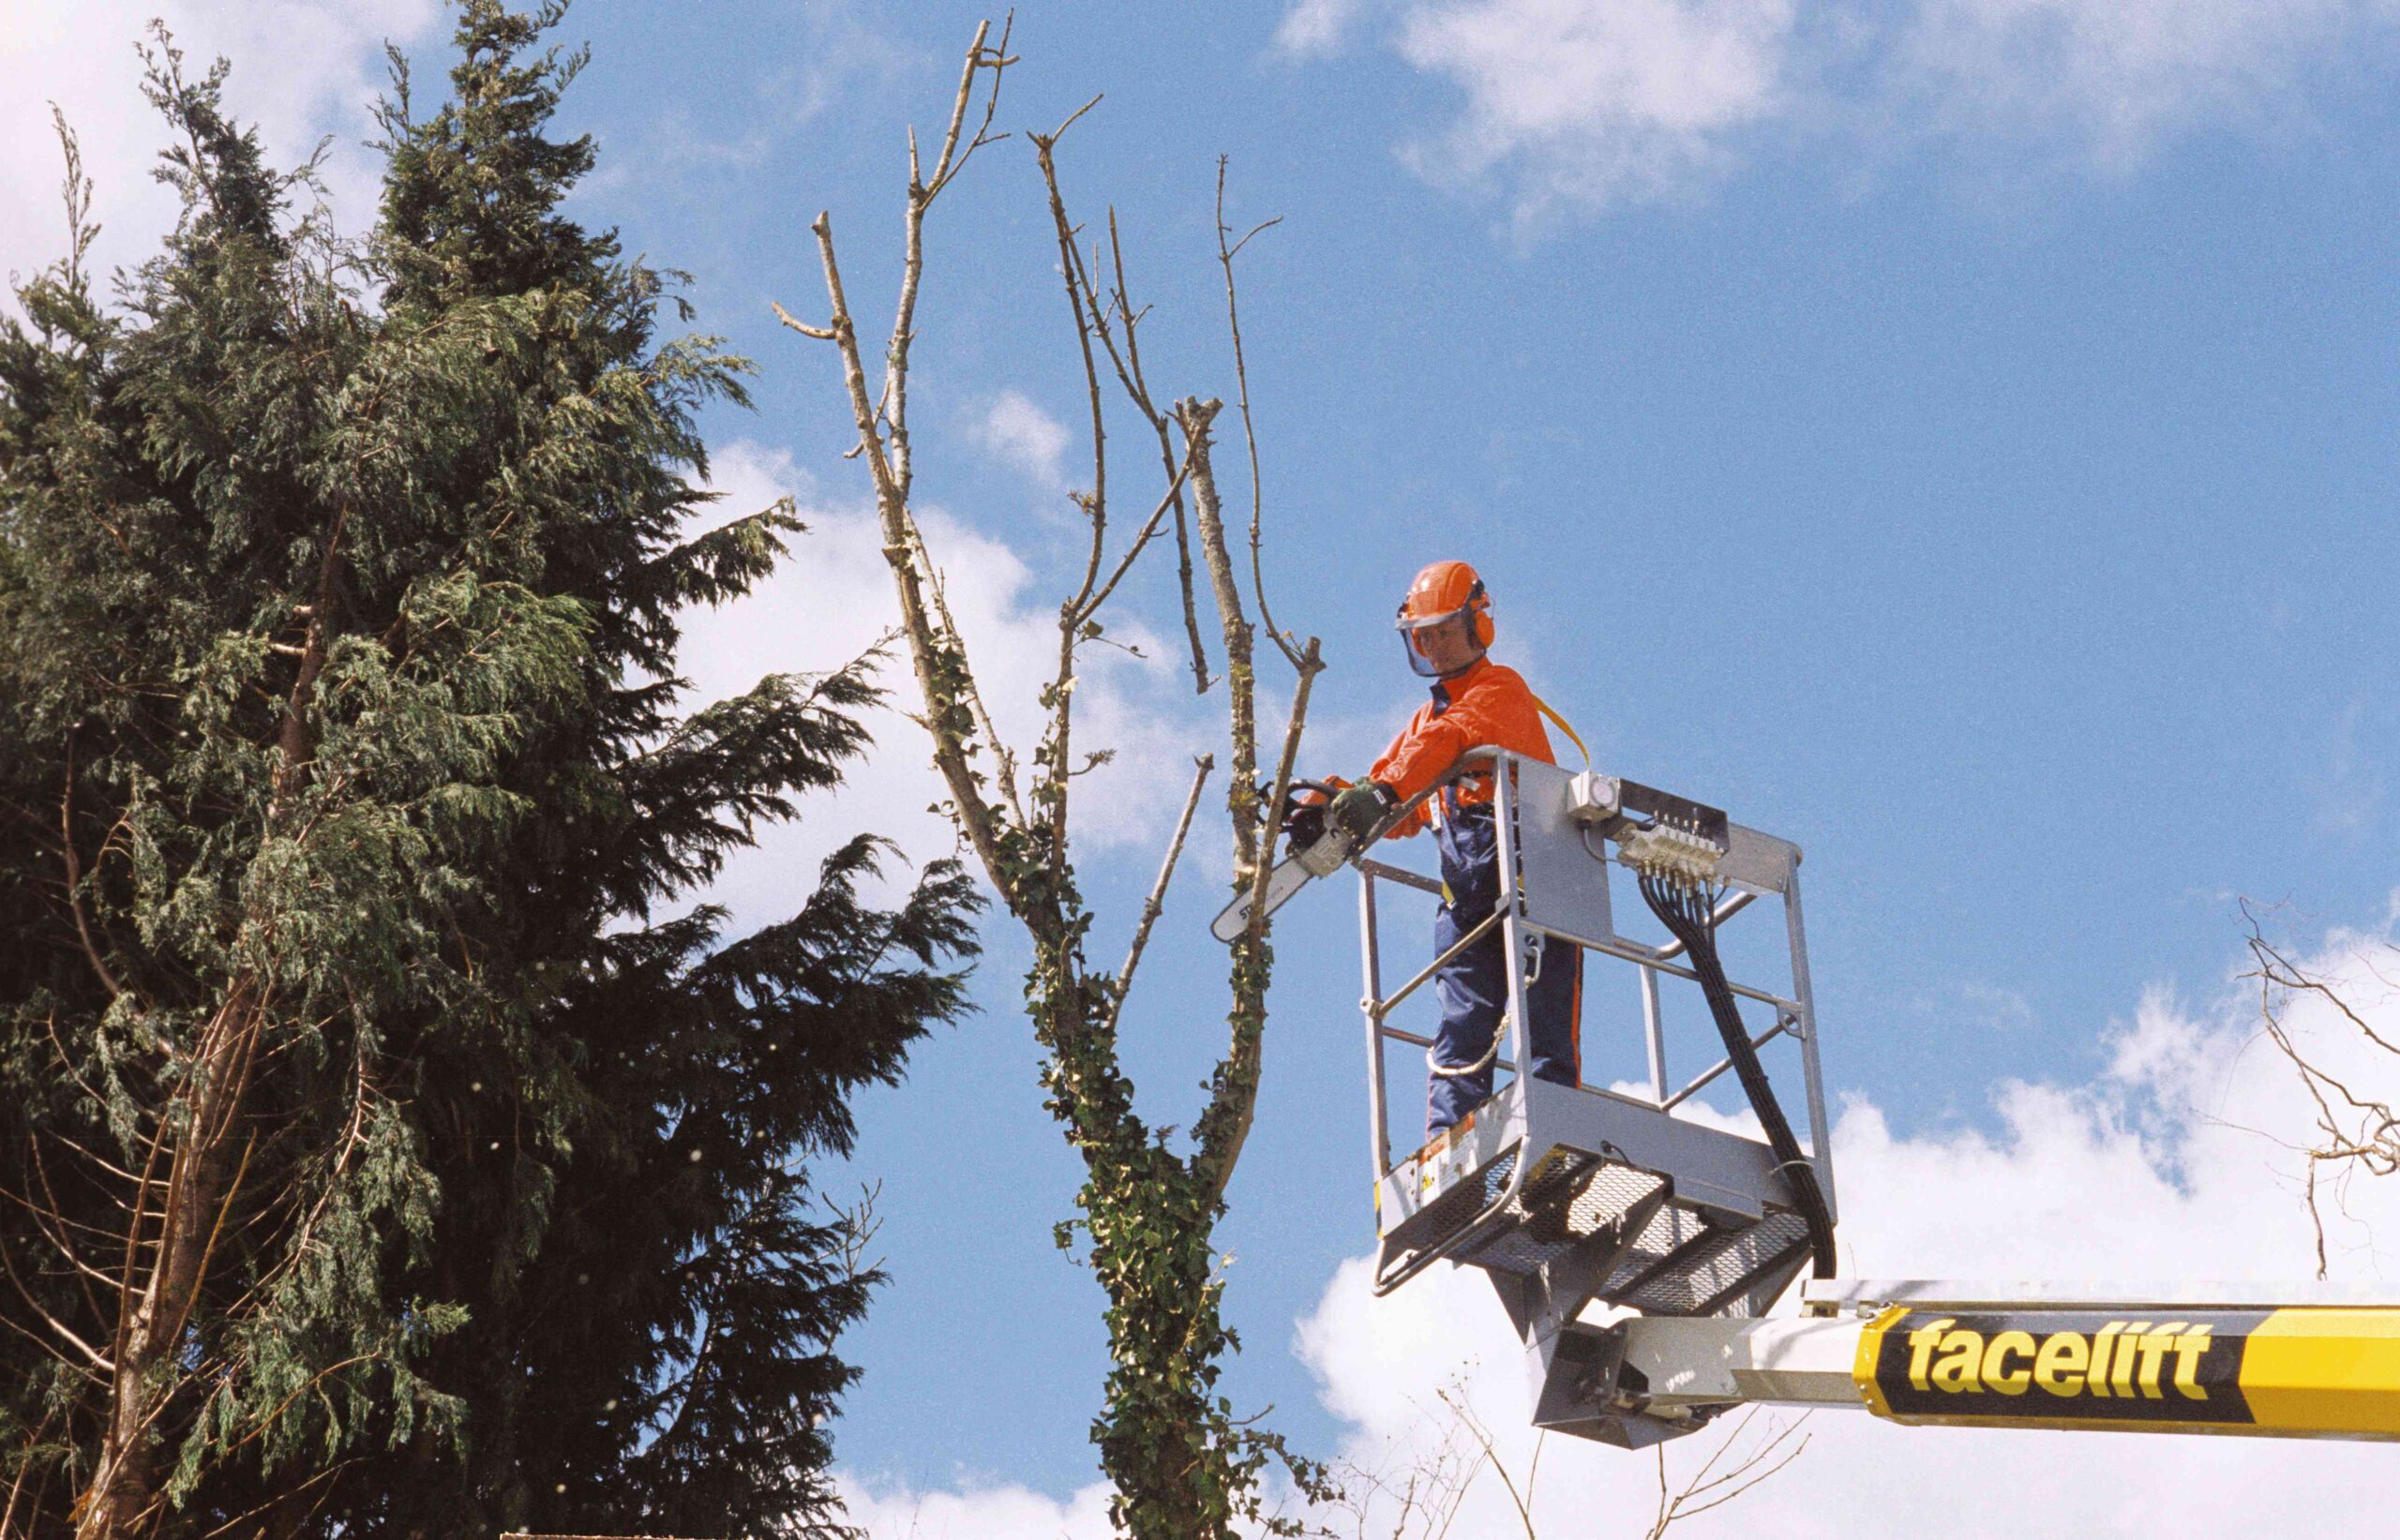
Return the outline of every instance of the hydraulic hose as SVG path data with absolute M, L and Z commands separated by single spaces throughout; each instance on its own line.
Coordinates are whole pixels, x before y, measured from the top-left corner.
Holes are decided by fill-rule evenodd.
M 1837 1271 L 1833 1222 L 1812 1163 L 1803 1152 L 1769 1084 L 1724 973 L 1715 942 L 1715 893 L 1705 886 L 1676 884 L 1645 871 L 1639 875 L 1640 889 L 1650 908 L 1681 943 L 1699 979 L 1730 1059 L 1765 1132 L 1779 1170 L 1785 1174 L 1807 1226 L 1816 1278 L 1832 1278 Z

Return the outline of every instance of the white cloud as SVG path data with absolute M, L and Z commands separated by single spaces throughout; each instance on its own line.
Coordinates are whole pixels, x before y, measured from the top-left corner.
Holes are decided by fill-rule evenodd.
M 98 275 L 144 259 L 174 219 L 175 197 L 149 176 L 165 127 L 140 92 L 142 66 L 133 50 L 152 15 L 166 20 L 193 76 L 221 53 L 232 62 L 227 105 L 241 120 L 257 122 L 274 164 L 296 165 L 329 133 L 338 137 L 324 172 L 343 228 L 360 228 L 373 216 L 376 170 L 360 142 L 372 136 L 368 109 L 385 83 L 382 44 L 420 39 L 442 12 L 435 0 L 12 0 L 0 33 L 0 274 L 28 277 L 63 255 L 66 237 L 59 190 L 63 168 L 49 105 L 55 101 L 77 134 L 96 192 L 94 214 L 104 232 L 91 260 Z
M 898 80 L 922 60 L 910 46 L 871 25 L 851 0 L 787 0 L 775 17 L 777 63 L 763 66 L 750 90 L 751 100 L 734 131 L 716 135 L 688 105 L 666 100 L 632 122 L 612 125 L 602 163 L 581 189 L 688 182 L 697 174 L 755 172 L 791 147 L 793 132 L 865 90 Z
M 1371 0 L 1297 0 L 1278 26 L 1274 39 L 1277 49 L 1294 57 L 1304 58 L 1329 53 L 1342 46 L 1367 8 Z
M 871 1540 L 1111 1540 L 1115 1533 L 1106 1516 L 1109 1491 L 1104 1483 L 1088 1486 L 1061 1501 L 1016 1485 L 968 1484 L 953 1491 L 917 1493 L 899 1484 L 836 1480 L 847 1511 L 845 1522 L 862 1528 Z
M 2378 0 L 1923 0 L 1895 45 L 1893 66 L 1935 128 L 2057 137 L 2078 142 L 2103 166 L 2125 170 L 2145 157 L 2162 137 L 2207 117 L 2244 118 L 2288 110 L 2313 64 L 2326 62 L 2359 31 L 2394 19 Z
M 2136 167 L 2173 137 L 2211 123 L 2250 127 L 2302 117 L 2318 84 L 2394 55 L 2400 10 L 2391 0 L 1863 0 L 1802 8 L 1790 0 L 1400 0 L 1388 40 L 1417 68 L 1455 84 L 1462 98 L 1449 127 L 1402 146 L 1411 163 L 1438 183 L 1502 191 L 1522 225 L 1556 209 L 1686 195 L 1780 140 L 1814 139 L 1882 157 L 1936 146 L 2050 158 L 2119 173 Z M 1330 54 L 1361 27 L 1361 0 L 1300 0 L 1285 12 L 1275 46 L 1295 58 Z
M 974 441 L 1028 477 L 1041 488 L 1055 491 L 1064 486 L 1063 456 L 1070 443 L 1070 431 L 1035 401 L 1014 389 L 999 391 L 970 427 Z
M 2140 1286 L 2187 1279 L 2305 1280 L 2313 1271 L 2314 1237 L 2298 1189 L 2302 1160 L 2281 1141 L 2305 1138 L 2313 1114 L 2289 1069 L 2256 1035 L 2256 995 L 2237 983 L 2201 1010 L 2152 990 L 2112 1037 L 2108 1068 L 2090 1085 L 2004 1084 L 1996 1094 L 1997 1134 L 1960 1130 L 1898 1137 L 1881 1108 L 1853 1099 L 1835 1132 L 1846 1276 L 2081 1280 Z M 1772 1531 L 1805 1540 L 1912 1540 L 1921 1535 L 2015 1540 L 2041 1512 L 2059 1533 L 2237 1540 L 2297 1533 L 2293 1496 L 2304 1492 L 2307 1533 L 2366 1533 L 2381 1529 L 2391 1455 L 2371 1445 L 2289 1441 L 1903 1428 L 1855 1412 L 1822 1412 L 1806 1424 L 1807 1451 L 1771 1482 L 1724 1508 L 1681 1521 L 1672 1533 L 1697 1540 Z M 1294 1350 L 1318 1377 L 1322 1402 L 1349 1428 L 1337 1460 L 1396 1483 L 1435 1458 L 1451 1423 L 1439 1397 L 1456 1396 L 1492 1433 L 1498 1458 L 1522 1487 L 1534 1457 L 1520 1349 L 1485 1278 L 1469 1270 L 1436 1269 L 1384 1300 L 1372 1299 L 1365 1259 L 1345 1263 L 1295 1335 Z M 1654 1458 L 1558 1438 L 1543 1443 L 1532 1522 L 1544 1535 L 1644 1533 L 1655 1518 L 1659 1479 Z M 1105 1492 L 1089 1487 L 1060 1503 L 1012 1488 L 968 1488 L 930 1497 L 885 1488 L 861 1509 L 877 1536 L 1090 1535 Z M 2358 1282 L 2380 1277 L 2375 1242 L 2400 1235 L 2400 1178 L 2361 1181 L 2329 1205 L 2333 1277 Z M 2400 1033 L 2400 994 L 2377 976 L 2389 960 L 2390 935 L 2335 933 L 2305 965 L 2332 980 L 2387 1038 Z M 2298 1000 L 2283 1018 L 2297 1042 L 2355 1085 L 2390 1085 L 2396 1066 L 2320 1002 Z M 1507 1489 L 1487 1470 L 1467 1488 L 1450 1536 L 1499 1539 L 1527 1533 Z M 1438 1523 L 1399 1527 L 1388 1494 L 1341 1524 L 1342 1533 L 1431 1535 Z M 1668 1480 L 1679 1487 L 1718 1446 L 1713 1429 L 1667 1447 Z M 1778 1415 L 1772 1412 L 1748 1434 L 1751 1447 Z
M 1520 218 L 1539 214 L 1557 202 L 1600 205 L 1621 197 L 1655 197 L 1673 191 L 1726 163 L 1729 137 L 1784 110 L 1788 46 L 1793 24 L 1792 0 L 1467 0 L 1411 7 L 1399 34 L 1399 51 L 1417 67 L 1451 76 L 1464 91 L 1465 106 L 1449 132 L 1410 148 L 1412 162 L 1438 182 L 1478 182 L 1505 165 L 1514 172 Z
M 1956 989 L 1956 1004 L 1946 1015 L 1956 1012 L 1956 1019 L 1989 1031 L 2024 1031 L 2032 1025 L 2032 1002 L 2020 988 L 2002 988 L 1997 983 L 1985 983 L 1982 979 L 1970 979 Z M 1937 1009 L 1930 1002 L 1927 1009 Z
M 826 497 L 787 453 L 739 441 L 713 453 L 711 486 L 725 498 L 705 518 L 713 522 L 751 513 L 790 495 L 807 525 L 774 575 L 740 602 L 687 616 L 680 668 L 695 683 L 694 702 L 744 692 L 769 672 L 824 672 L 859 655 L 897 625 L 897 603 L 871 504 Z M 1076 754 L 1115 747 L 1118 757 L 1073 783 L 1077 848 L 1089 853 L 1160 843 L 1178 810 L 1207 725 L 1178 699 L 1173 653 L 1135 623 L 1119 620 L 1109 633 L 1122 647 L 1095 644 L 1084 648 L 1076 697 Z M 893 704 L 868 718 L 877 740 L 869 765 L 853 770 L 838 797 L 802 804 L 801 821 L 761 830 L 761 845 L 736 858 L 712 896 L 754 920 L 782 908 L 813 885 L 816 860 L 862 829 L 891 836 L 917 861 L 951 853 L 953 843 L 949 823 L 928 808 L 946 796 L 922 730 L 907 717 L 915 688 L 904 647 L 896 644 L 882 676 Z M 1001 732 L 1028 759 L 1042 723 L 1037 696 L 1056 663 L 1056 606 L 1014 550 L 933 510 L 923 515 L 928 545 L 945 576 L 948 600 Z

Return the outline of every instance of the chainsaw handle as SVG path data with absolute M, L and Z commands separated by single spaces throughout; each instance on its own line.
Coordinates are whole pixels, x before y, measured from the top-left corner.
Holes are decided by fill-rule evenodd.
M 1276 829 L 1292 838 L 1294 850 L 1314 844 L 1322 834 L 1327 810 L 1342 787 L 1327 780 L 1295 780 L 1288 785 L 1282 805 L 1276 810 Z M 1303 800 L 1303 793 L 1314 793 L 1313 799 Z

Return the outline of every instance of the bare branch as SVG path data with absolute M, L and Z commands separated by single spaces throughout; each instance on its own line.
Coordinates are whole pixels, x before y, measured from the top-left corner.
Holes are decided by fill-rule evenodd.
M 1067 117 L 1045 140 L 1041 136 L 1033 136 L 1038 142 L 1055 144 L 1074 123 L 1099 104 L 1104 97 L 1104 93 L 1095 95 Z
M 1211 462 L 1209 427 L 1222 402 L 1185 398 L 1177 408 L 1191 471 L 1196 525 L 1222 628 L 1226 651 L 1232 780 L 1229 794 L 1237 882 L 1251 885 L 1254 895 L 1266 870 L 1265 830 L 1256 781 L 1258 741 L 1251 626 L 1244 614 L 1227 545 Z M 1252 1125 L 1262 1062 L 1267 968 L 1264 923 L 1257 920 L 1234 942 L 1229 1048 L 1211 1076 L 1211 1099 L 1195 1125 L 1194 1172 L 1213 1202 L 1222 1199 Z M 1282 758 L 1286 782 L 1302 726 L 1312 670 L 1303 670 Z
M 1436 1393 L 1482 1449 L 1487 1462 L 1500 1477 L 1516 1511 L 1528 1540 L 1539 1540 L 1530 1515 L 1531 1483 L 1530 1476 L 1524 1492 L 1521 1493 L 1499 1456 L 1488 1430 L 1474 1414 L 1465 1402 L 1463 1396 L 1454 1396 L 1448 1388 Z M 1538 1471 L 1538 1440 L 1536 1464 Z
M 1242 336 L 1239 324 L 1234 259 L 1254 235 L 1281 222 L 1280 216 L 1253 227 L 1237 242 L 1227 246 L 1229 230 L 1222 219 L 1227 157 L 1219 157 L 1215 211 L 1220 260 L 1224 279 L 1229 324 L 1237 373 L 1238 409 L 1243 425 L 1251 473 L 1252 504 L 1249 541 L 1254 594 L 1261 608 L 1261 624 L 1287 662 L 1298 670 L 1301 665 L 1301 652 L 1274 622 L 1264 591 L 1261 554 L 1261 522 L 1263 515 L 1263 489 L 1258 451 L 1250 401 Z
M 1078 280 L 1081 260 L 1058 184 L 1054 149 L 1060 135 L 1101 99 L 1097 96 L 1074 112 L 1051 135 L 1031 134 L 1059 252 L 1060 269 L 1086 381 L 1091 433 L 1092 484 L 1090 491 L 1073 498 L 1090 523 L 1090 536 L 1085 574 L 1075 594 L 1060 606 L 1058 663 L 1048 697 L 1051 718 L 1042 751 L 1048 775 L 1036 800 L 1048 823 L 1049 866 L 1053 879 L 1064 875 L 1067 850 L 1076 647 L 1086 632 L 1104 556 L 1107 517 L 1106 430 L 1102 397 L 1092 344 L 1095 307 L 1087 307 L 1085 288 Z
M 969 78 L 974 67 L 988 68 L 993 76 L 981 125 L 966 149 L 952 164 L 951 151 L 958 137 L 963 120 L 963 109 L 955 109 L 946 139 L 942 158 L 927 195 L 928 202 L 963 171 L 975 151 L 985 145 L 1009 139 L 1009 133 L 992 134 L 990 129 L 996 114 L 1002 73 L 1018 60 L 1007 51 L 1013 22 L 1013 9 L 1004 17 L 1001 40 L 988 52 L 981 47 L 989 22 L 979 27 L 976 41 L 969 52 Z M 911 172 L 915 172 L 913 130 L 911 134 Z M 967 93 L 961 92 L 960 102 L 965 102 Z
M 1192 783 L 1154 884 L 1144 905 L 1126 958 L 1116 977 L 1108 1020 L 1112 1026 L 1119 1016 L 1153 925 L 1162 912 L 1166 893 L 1208 778 L 1214 767 L 1213 755 L 1197 756 Z
M 1008 26 L 1013 25 L 1011 12 L 999 50 L 985 49 L 989 22 L 980 22 L 964 63 L 943 142 L 930 184 L 919 177 L 913 130 L 910 137 L 910 183 L 905 226 L 905 252 L 902 286 L 887 351 L 884 386 L 874 416 L 889 424 L 892 469 L 900 497 L 905 502 L 913 478 L 907 412 L 909 351 L 914 338 L 914 313 L 923 268 L 922 233 L 924 216 L 938 195 L 963 168 L 967 157 L 958 155 L 958 143 L 979 70 L 989 69 L 992 78 L 984 122 L 987 127 L 995 112 L 1004 70 L 1012 60 L 1005 52 Z M 968 157 L 985 140 L 981 132 L 968 147 Z
M 59 1339 L 74 1349 L 83 1359 L 88 1367 L 105 1375 L 112 1375 L 115 1370 L 112 1361 L 45 1308 L 19 1275 L 9 1248 L 0 1247 L 0 1266 L 5 1266 L 8 1278 L 24 1304 Z
M 1086 379 L 1091 433 L 1093 479 L 1089 495 L 1076 499 L 1091 524 L 1091 540 L 1086 573 L 1079 590 L 1063 611 L 1072 626 L 1092 594 L 1102 561 L 1106 521 L 1106 469 L 1104 412 L 1093 349 L 1092 317 L 1085 303 L 1085 288 L 1078 280 L 1081 260 L 1058 184 L 1054 150 L 1060 134 L 1101 98 L 1095 97 L 1050 135 L 1030 134 L 1044 184 L 1060 257 L 1060 267 Z
M 866 1255 L 882 1229 L 883 1219 L 878 1210 L 882 1184 L 879 1178 L 872 1183 L 862 1183 L 858 1199 L 847 1207 L 828 1202 L 839 1234 L 838 1252 L 845 1276 L 859 1279 L 880 1271 L 884 1259 Z
M 2253 950 L 2261 956 L 2262 964 L 2272 964 L 2269 977 L 2288 989 L 2314 994 L 2328 1003 L 2355 1028 L 2378 1047 L 2388 1053 L 2400 1056 L 2400 1046 L 2385 1039 L 2337 993 L 2321 980 L 2306 975 L 2279 952 L 2263 942 L 2253 918 Z
M 2400 1114 L 2390 1102 L 2358 1093 L 2301 1046 L 2287 1024 L 2284 1002 L 2293 995 L 2312 996 L 2327 1005 L 2368 1042 L 2390 1054 L 2400 1053 L 2358 1012 L 2330 980 L 2309 974 L 2265 938 L 2258 918 L 2246 901 L 2241 906 L 2252 931 L 2246 941 L 2258 964 L 2248 976 L 2259 980 L 2261 1023 L 2270 1040 L 2293 1068 L 2315 1108 L 2318 1143 L 2302 1147 L 2307 1161 L 2302 1197 L 2312 1223 L 2318 1277 L 2331 1271 L 2325 1220 L 2319 1196 L 2321 1169 L 2332 1168 L 2340 1179 L 2354 1171 L 2379 1177 L 2400 1173 Z
M 1236 754 L 1228 801 L 1233 812 L 1237 881 L 1249 882 L 1258 863 L 1257 791 L 1253 782 L 1255 751 L 1254 675 L 1252 661 L 1252 627 L 1244 613 L 1226 543 L 1210 455 L 1210 426 L 1222 408 L 1222 401 L 1185 398 L 1175 409 L 1186 442 L 1186 463 L 1191 467 L 1196 520 L 1205 562 L 1219 615 L 1229 666 L 1231 733 Z
M 82 875 L 77 855 L 73 825 L 74 735 L 70 728 L 67 739 L 65 772 L 60 805 L 60 825 L 67 895 L 82 949 L 99 981 L 112 996 L 122 994 L 125 991 L 102 957 L 88 925 L 81 898 Z
M 856 333 L 840 274 L 828 215 L 820 214 L 813 224 L 827 284 L 833 330 L 862 450 L 875 485 L 884 556 L 894 578 L 914 672 L 927 710 L 924 721 L 934 740 L 936 764 L 946 781 L 960 825 L 997 890 L 1038 934 L 1049 939 L 1062 934 L 1063 924 L 1053 903 L 1028 904 L 1015 876 L 999 814 L 982 796 L 968 755 L 978 716 L 962 699 L 956 680 L 972 678 L 963 641 L 944 614 L 938 621 L 926 600 L 930 570 L 908 500 L 908 486 L 894 456 L 887 456 L 875 403 L 869 398 Z M 903 285 L 912 296 L 922 264 L 922 204 L 912 199 L 908 270 Z M 903 351 L 892 358 L 892 367 L 905 374 L 907 360 Z
M 1808 1420 L 1808 1413 L 1788 1424 L 1777 1423 L 1775 1432 L 1722 1474 L 1710 1477 L 1718 1461 L 1733 1451 L 1760 1411 L 1755 1405 L 1748 1410 L 1685 1487 L 1671 1497 L 1667 1489 L 1663 1445 L 1659 1455 L 1660 1499 L 1657 1518 L 1644 1540 L 1658 1540 L 1674 1522 L 1689 1518 L 1739 1499 L 1779 1473 L 1804 1452 L 1809 1441 L 1805 1435 L 1776 1458 L 1776 1451 L 1792 1439 Z
M 844 367 L 845 381 L 860 435 L 860 448 L 864 454 L 881 501 L 905 497 L 905 487 L 898 483 L 892 461 L 887 456 L 875 405 L 867 396 L 864 371 L 836 258 L 828 212 L 821 212 L 810 228 L 816 236 L 832 307 L 830 328 L 838 346 Z M 893 543 L 894 531 L 886 528 L 887 547 Z M 922 250 L 913 254 L 916 262 L 922 263 Z M 905 371 L 905 360 L 898 366 Z
M 1386 1467 L 1371 1469 L 1344 1461 L 1338 1481 L 1342 1493 L 1338 1503 L 1351 1513 L 1358 1540 L 1442 1540 L 1454 1526 L 1459 1510 L 1492 1456 L 1468 1437 L 1460 1418 L 1448 1413 L 1435 1421 L 1426 1407 L 1411 1398 L 1427 1424 L 1440 1429 L 1431 1450 L 1416 1447 L 1395 1475 Z M 1374 1510 L 1376 1497 L 1389 1500 L 1396 1511 L 1380 1515 Z M 1462 1389 L 1462 1379 L 1454 1376 L 1450 1388 Z
M 1283 807 L 1292 785 L 1314 678 L 1325 668 L 1317 637 L 1310 637 L 1297 661 L 1298 675 L 1269 797 L 1264 807 L 1269 814 Z M 1262 934 L 1268 916 L 1265 897 L 1272 864 L 1263 860 L 1252 878 L 1250 926 L 1254 934 Z
M 809 337 L 821 340 L 834 340 L 836 334 L 831 327 L 818 327 L 802 321 L 794 317 L 778 302 L 771 301 L 771 308 L 784 325 Z
M 1109 238 L 1115 284 L 1108 303 L 1103 303 L 1078 252 L 1074 273 L 1083 289 L 1096 332 L 1127 395 L 1152 427 L 1159 444 L 1162 469 L 1174 474 L 1178 460 L 1174 450 L 1170 417 L 1156 407 L 1143 373 L 1138 345 L 1138 326 L 1143 311 L 1135 310 L 1130 299 L 1116 212 L 1109 209 Z M 1178 554 L 1178 583 L 1196 694 L 1206 694 L 1209 684 L 1206 650 L 1199 629 L 1189 534 L 1183 496 L 1178 490 L 1172 499 Z M 1112 307 L 1124 324 L 1124 343 L 1121 353 L 1107 321 Z
M 1097 614 L 1158 530 L 1164 513 L 1178 502 L 1189 471 L 1188 463 L 1177 470 L 1167 491 L 1113 573 L 1083 606 L 1076 618 L 1078 624 L 1088 621 Z

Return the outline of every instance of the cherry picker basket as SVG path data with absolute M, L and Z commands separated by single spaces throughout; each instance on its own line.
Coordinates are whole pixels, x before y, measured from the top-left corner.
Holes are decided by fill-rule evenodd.
M 1596 1303 L 1652 1315 L 1754 1317 L 1765 1312 L 1808 1261 L 1812 1242 L 1803 1197 L 1764 1140 L 1696 1117 L 1687 1103 L 1735 1065 L 1727 1055 L 1678 1086 L 1670 1083 L 1660 979 L 1698 978 L 1684 946 L 1639 941 L 1617 932 L 1612 879 L 1630 887 L 1630 874 L 1588 815 L 1592 778 L 1502 751 L 1471 754 L 1455 774 L 1490 774 L 1495 789 L 1501 892 L 1497 907 L 1451 949 L 1458 952 L 1497 931 L 1508 959 L 1508 996 L 1494 1067 L 1508 1078 L 1466 1117 L 1411 1154 L 1392 1159 L 1385 1055 L 1394 1042 L 1431 1051 L 1430 1038 L 1400 1027 L 1393 1017 L 1448 958 L 1437 958 L 1389 995 L 1383 991 L 1379 905 L 1390 887 L 1440 896 L 1439 881 L 1371 858 L 1358 860 L 1379 1249 L 1374 1286 L 1380 1295 L 1444 1260 L 1487 1272 L 1536 1358 L 1538 1422 L 1602 1438 L 1613 1428 L 1576 1389 L 1578 1348 L 1591 1337 L 1576 1317 Z M 1513 1072 L 1526 1061 L 1526 954 L 1562 946 L 1638 970 L 1648 1087 L 1563 1085 Z M 1813 1174 L 1830 1222 L 1833 1189 L 1797 877 L 1801 852 L 1790 843 L 1720 820 L 1709 935 L 1761 900 L 1780 900 L 1790 975 L 1774 989 L 1726 979 L 1733 997 L 1768 1023 L 1748 1038 L 1753 1051 L 1787 1035 L 1798 1043 Z M 1586 1040 L 1612 1025 L 1592 1005 L 1597 968 L 1586 966 Z

